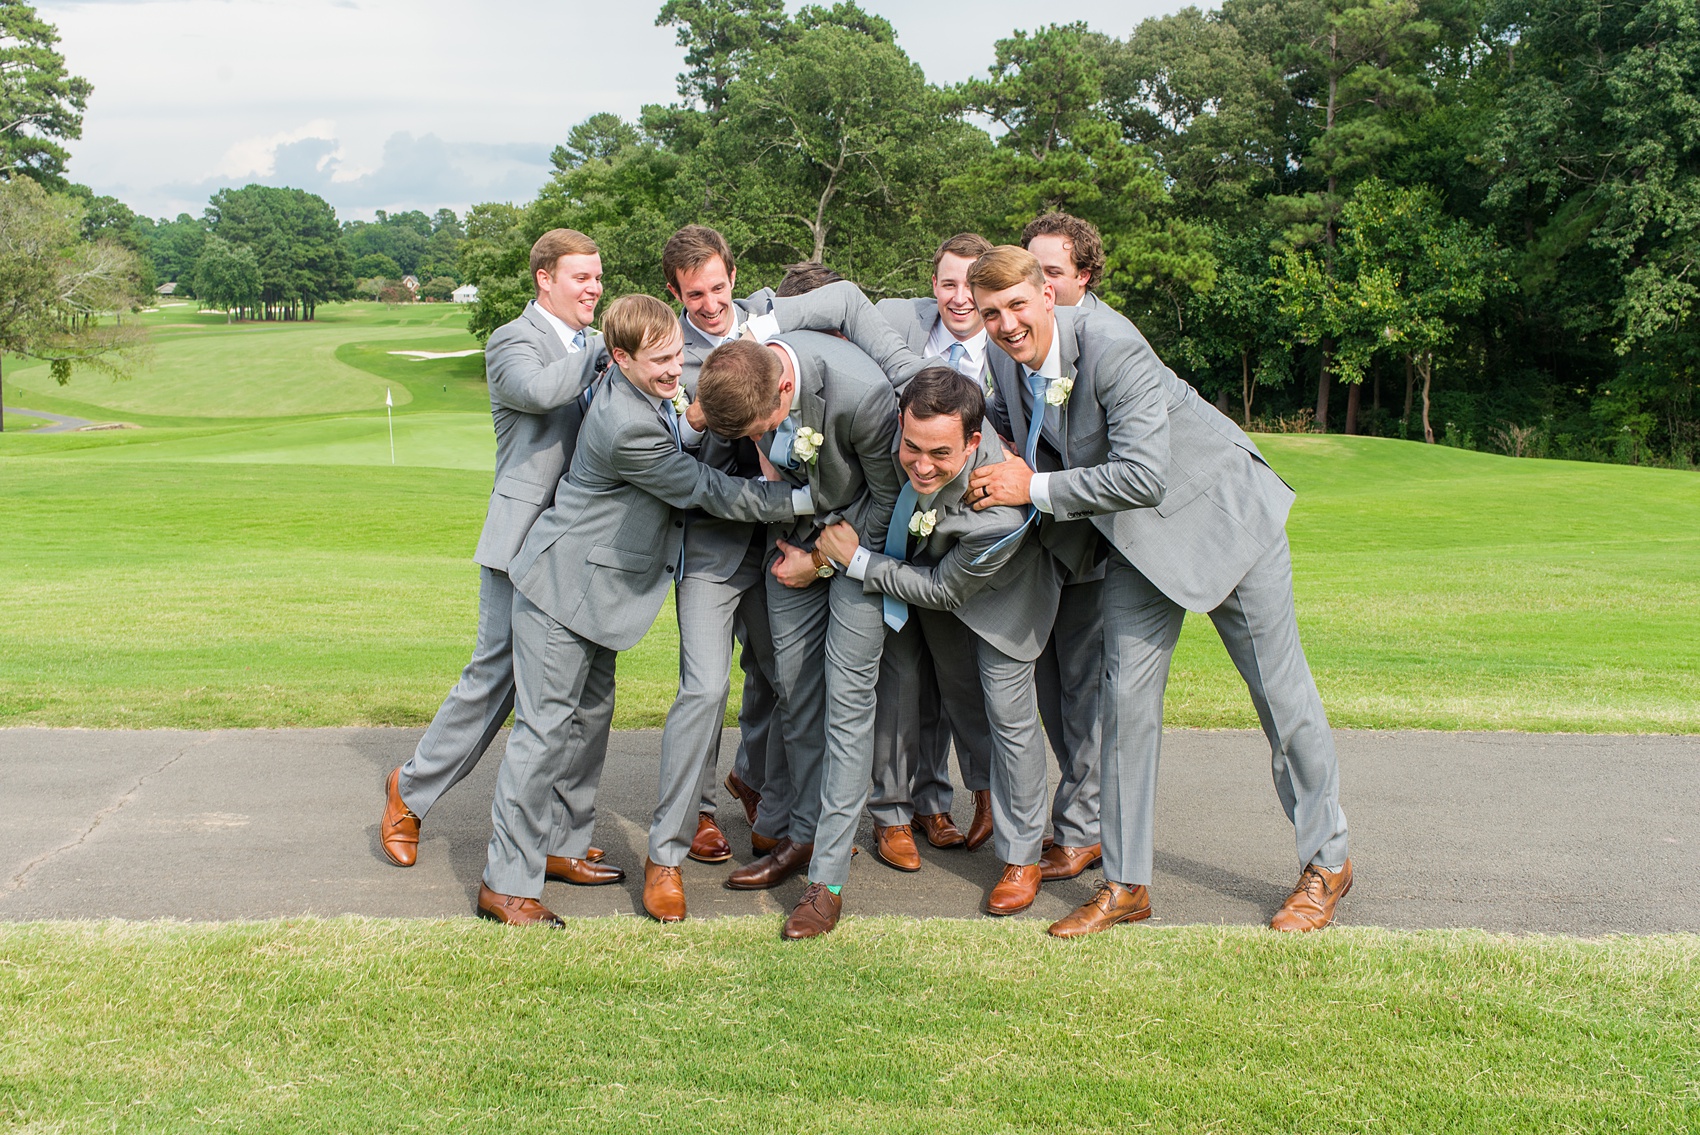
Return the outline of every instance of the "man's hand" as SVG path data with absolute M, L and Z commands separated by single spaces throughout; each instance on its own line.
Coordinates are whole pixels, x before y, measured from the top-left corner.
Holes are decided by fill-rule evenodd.
M 975 510 L 1001 505 L 1018 506 L 1031 504 L 1029 490 L 1034 471 L 1020 457 L 1012 453 L 1001 462 L 985 465 L 975 470 L 971 477 L 967 498 Z
M 761 473 L 764 480 L 772 482 L 782 480 L 781 474 L 772 463 L 767 455 L 758 444 L 756 448 Z
M 796 589 L 806 588 L 816 582 L 818 576 L 810 553 L 783 540 L 778 540 L 775 544 L 781 555 L 773 565 L 772 572 L 776 579 L 785 586 Z
M 692 400 L 687 407 L 684 416 L 686 421 L 690 428 L 700 433 L 706 432 L 706 417 L 697 401 Z
M 842 567 L 847 567 L 860 544 L 859 536 L 849 523 L 841 521 L 824 528 L 817 542 L 817 547 L 834 562 Z

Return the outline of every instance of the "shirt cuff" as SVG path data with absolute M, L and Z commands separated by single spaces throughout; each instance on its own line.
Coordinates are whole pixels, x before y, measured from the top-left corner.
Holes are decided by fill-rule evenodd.
M 871 557 L 870 551 L 865 547 L 858 546 L 850 562 L 846 567 L 845 572 L 853 580 L 860 581 L 864 579 Z
M 745 324 L 748 334 L 759 343 L 765 343 L 779 334 L 780 330 L 777 314 L 768 313 L 750 317 Z
M 695 448 L 700 444 L 704 435 L 702 431 L 697 430 L 690 426 L 685 416 L 681 414 L 676 417 L 677 425 L 680 433 L 682 445 L 687 448 Z
M 1049 489 L 1050 472 L 1040 472 L 1032 475 L 1029 490 L 1030 500 L 1038 510 L 1046 514 L 1053 514 L 1053 509 Z
M 794 515 L 800 517 L 814 515 L 815 509 L 812 493 L 812 486 L 807 485 L 800 488 L 793 489 L 792 496 L 792 506 Z

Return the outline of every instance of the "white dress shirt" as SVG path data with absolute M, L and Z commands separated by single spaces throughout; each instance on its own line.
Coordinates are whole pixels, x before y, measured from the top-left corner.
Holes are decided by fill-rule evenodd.
M 549 311 L 542 304 L 537 304 L 537 309 L 557 332 L 568 353 L 576 353 L 582 348 L 575 343 L 575 336 L 581 331 L 572 327 Z
M 726 342 L 737 337 L 740 324 L 741 309 L 732 304 L 733 323 L 731 330 L 724 336 L 718 336 L 708 333 L 694 323 L 687 311 L 685 319 L 693 329 L 710 343 L 711 349 L 716 348 Z
M 1034 472 L 1030 482 L 1029 495 L 1034 506 L 1042 512 L 1052 514 L 1053 510 L 1048 487 L 1050 472 Z M 1037 373 L 1049 381 L 1062 377 L 1060 357 L 1060 335 L 1054 322 L 1052 340 L 1048 353 Z M 1029 409 L 1029 417 L 1035 409 L 1045 415 L 1044 426 L 1049 428 L 1055 436 L 1061 438 L 1062 420 L 1061 409 L 1047 403 Z M 1022 367 L 1021 387 L 1025 391 L 1025 372 L 1026 368 Z
M 941 318 L 935 325 L 925 345 L 925 354 L 930 356 L 947 357 L 951 345 L 960 344 L 965 351 L 955 366 L 959 373 L 977 382 L 981 382 L 984 371 L 988 338 L 987 333 L 983 327 L 968 339 L 959 340 L 950 332 Z

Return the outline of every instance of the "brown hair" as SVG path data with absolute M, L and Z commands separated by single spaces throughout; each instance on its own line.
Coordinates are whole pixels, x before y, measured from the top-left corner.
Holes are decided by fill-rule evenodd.
M 611 350 L 619 350 L 634 358 L 646 347 L 665 343 L 679 333 L 678 319 L 670 307 L 654 297 L 640 293 L 619 297 L 607 310 L 603 318 L 602 331 L 605 344 Z
M 568 255 L 594 255 L 599 253 L 598 247 L 593 240 L 584 234 L 575 230 L 560 228 L 545 232 L 533 245 L 530 254 L 531 278 L 535 286 L 536 275 L 539 270 L 553 274 L 560 259 Z
M 1089 274 L 1088 290 L 1100 283 L 1105 267 L 1105 256 L 1101 237 L 1096 227 L 1086 221 L 1065 213 L 1055 211 L 1038 216 L 1026 226 L 1021 235 L 1021 246 L 1026 249 L 1035 237 L 1042 235 L 1055 235 L 1063 237 L 1067 243 L 1075 270 Z
M 932 274 L 936 278 L 940 263 L 945 255 L 949 254 L 975 261 L 992 247 L 989 241 L 976 233 L 961 233 L 947 239 L 940 244 L 933 257 Z
M 776 290 L 776 296 L 787 297 L 802 295 L 821 287 L 845 279 L 840 274 L 818 262 L 806 261 L 786 266 L 786 273 Z
M 701 366 L 696 394 L 709 430 L 725 439 L 746 436 L 753 423 L 772 414 L 780 403 L 779 387 L 783 367 L 775 351 L 748 339 L 735 339 L 721 344 L 708 355 Z
M 899 413 L 907 413 L 918 419 L 929 419 L 941 416 L 956 415 L 960 417 L 964 440 L 968 440 L 980 428 L 985 415 L 985 398 L 981 387 L 952 368 L 932 365 L 919 371 L 906 386 L 899 399 Z
M 670 237 L 663 248 L 661 265 L 666 285 L 675 292 L 679 291 L 678 276 L 680 272 L 693 272 L 717 256 L 721 260 L 729 277 L 735 272 L 735 263 L 729 247 L 722 235 L 710 227 L 699 225 L 689 225 L 680 229 Z
M 1046 285 L 1043 270 L 1036 257 L 1024 248 L 1011 245 L 1000 245 L 992 248 L 978 258 L 968 272 L 968 282 L 971 288 L 989 291 L 1001 291 L 1025 281 L 1040 289 Z

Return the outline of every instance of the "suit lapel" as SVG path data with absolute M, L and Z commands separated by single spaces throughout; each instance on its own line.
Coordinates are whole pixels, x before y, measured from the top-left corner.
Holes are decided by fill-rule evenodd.
M 555 361 L 565 356 L 566 348 L 555 328 L 537 306 L 536 300 L 529 301 L 524 312 L 526 319 L 542 336 L 542 352 L 546 363 Z
M 1058 332 L 1061 337 L 1059 355 L 1063 377 L 1074 380 L 1078 377 L 1077 369 L 1080 352 L 1074 322 L 1071 318 L 1066 322 L 1058 320 Z M 1063 468 L 1071 468 L 1069 428 L 1069 412 L 1075 392 L 1071 390 L 1070 397 L 1059 406 L 1059 428 Z

